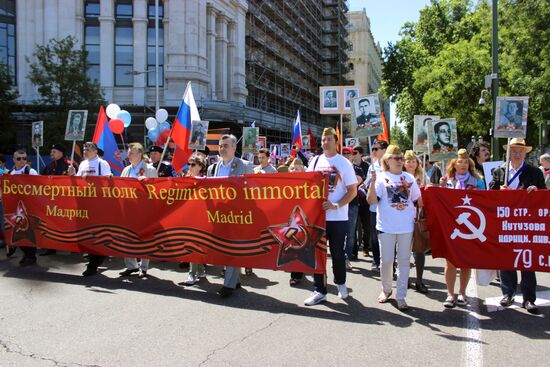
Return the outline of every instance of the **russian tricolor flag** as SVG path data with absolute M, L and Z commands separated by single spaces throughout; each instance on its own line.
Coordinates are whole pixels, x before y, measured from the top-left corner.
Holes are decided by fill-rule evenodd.
M 292 145 L 298 147 L 298 150 L 302 150 L 303 145 L 302 141 L 301 124 L 301 123 L 300 113 L 298 109 L 296 119 L 294 124 L 292 141 Z M 291 155 L 295 157 L 295 151 L 293 150 Z
M 177 146 L 174 153 L 172 164 L 178 174 L 186 164 L 188 159 L 191 155 L 193 151 L 188 148 L 191 130 L 191 121 L 200 121 L 200 116 L 196 105 L 191 86 L 191 82 L 188 82 L 183 98 L 172 127 L 171 134 L 171 138 Z
M 119 153 L 118 147 L 113 132 L 109 129 L 108 120 L 104 109 L 101 105 L 92 141 L 98 146 L 98 148 L 104 151 L 103 159 L 107 161 L 111 167 L 111 171 L 114 175 L 119 176 L 124 168 L 124 165 Z

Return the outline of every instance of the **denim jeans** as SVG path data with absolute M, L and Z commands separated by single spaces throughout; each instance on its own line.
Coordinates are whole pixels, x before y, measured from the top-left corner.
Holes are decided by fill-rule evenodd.
M 356 245 L 357 240 L 356 237 L 356 230 L 359 206 L 350 204 L 348 207 L 348 221 L 347 234 L 345 242 L 345 251 L 346 259 L 351 260 L 354 252 L 354 248 Z
M 326 236 L 329 243 L 329 247 L 332 260 L 334 279 L 334 283 L 338 285 L 346 284 L 346 278 L 345 257 L 344 246 L 348 224 L 348 221 L 326 221 Z M 327 278 L 326 273 L 322 274 L 314 274 L 314 290 L 323 294 L 327 294 Z

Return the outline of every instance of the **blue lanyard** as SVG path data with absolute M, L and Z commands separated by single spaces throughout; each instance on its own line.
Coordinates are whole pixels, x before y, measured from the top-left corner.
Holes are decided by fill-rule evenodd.
M 526 167 L 525 161 L 522 165 L 511 179 L 508 180 L 507 185 L 508 186 L 523 172 Z

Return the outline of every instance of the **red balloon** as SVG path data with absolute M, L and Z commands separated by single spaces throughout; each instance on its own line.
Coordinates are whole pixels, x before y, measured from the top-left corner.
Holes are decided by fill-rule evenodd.
M 168 139 L 168 138 L 170 134 L 170 130 L 168 129 L 166 129 L 162 131 L 161 132 L 158 139 L 156 143 L 158 145 L 164 145 Z
M 109 127 L 113 133 L 117 134 L 121 134 L 124 130 L 124 124 L 123 120 L 116 118 L 115 119 L 111 119 L 109 122 Z

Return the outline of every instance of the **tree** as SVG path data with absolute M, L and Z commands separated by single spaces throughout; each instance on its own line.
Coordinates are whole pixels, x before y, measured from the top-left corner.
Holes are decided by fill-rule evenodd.
M 73 37 L 69 36 L 61 40 L 52 39 L 44 46 L 37 45 L 32 60 L 27 58 L 31 69 L 28 78 L 37 88 L 42 100 L 37 102 L 49 108 L 53 107 L 53 112 L 44 117 L 44 137 L 46 146 L 52 143 L 62 141 L 64 133 L 68 109 L 83 109 L 96 110 L 105 102 L 98 82 L 89 79 L 87 72 L 89 68 L 87 61 L 87 52 L 83 47 L 76 49 L 76 41 Z
M 470 0 L 432 0 L 430 5 L 421 10 L 418 22 L 404 24 L 400 33 L 401 39 L 385 48 L 382 89 L 381 93 L 397 103 L 396 113 L 399 119 L 405 122 L 407 133 L 412 136 L 414 114 L 435 114 L 444 117 L 457 117 L 460 144 L 465 147 L 472 135 L 481 135 L 487 138 L 489 129 L 492 125 L 491 104 L 482 107 L 478 105 L 479 93 L 484 87 L 483 77 L 491 72 L 491 6 L 489 0 L 478 0 L 474 8 Z M 539 122 L 550 120 L 550 38 L 550 2 L 531 0 L 499 0 L 499 96 L 529 96 L 528 141 L 536 143 Z
M 6 65 L 0 62 L 0 146 L 5 147 L 13 143 L 15 135 L 15 130 L 10 116 L 11 110 L 17 97 L 17 93 L 14 87 Z
M 390 133 L 390 143 L 396 145 L 398 145 L 403 151 L 407 150 L 412 149 L 412 140 L 409 134 L 408 134 L 400 127 L 396 125 L 395 125 L 391 128 Z

